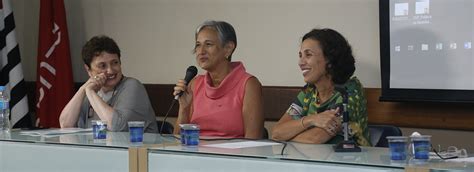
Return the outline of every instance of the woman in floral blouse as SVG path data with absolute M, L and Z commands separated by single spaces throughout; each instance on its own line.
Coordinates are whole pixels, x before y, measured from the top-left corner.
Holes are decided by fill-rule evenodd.
M 366 146 L 370 146 L 367 124 L 367 118 L 366 101 L 363 88 L 360 82 L 357 78 L 352 76 L 355 70 L 355 61 L 353 56 L 351 47 L 348 42 L 341 34 L 334 30 L 330 29 L 314 29 L 303 36 L 299 54 L 299 65 L 306 84 L 295 100 L 273 129 L 272 134 L 272 139 L 283 141 L 292 141 L 306 143 L 323 143 L 334 144 L 343 140 L 342 124 L 342 96 L 336 87 L 345 89 L 348 95 L 348 104 L 350 137 L 359 145 Z

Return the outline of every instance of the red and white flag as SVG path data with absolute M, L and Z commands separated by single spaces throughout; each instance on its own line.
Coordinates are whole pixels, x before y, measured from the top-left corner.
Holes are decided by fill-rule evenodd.
M 36 93 L 37 97 L 36 102 L 36 111 L 40 127 L 49 128 L 56 128 L 60 127 L 59 122 L 59 115 L 64 107 L 72 97 L 74 93 L 73 88 L 73 80 L 68 33 L 65 9 L 63 0 L 41 0 L 40 11 L 39 38 L 37 62 L 37 70 Z

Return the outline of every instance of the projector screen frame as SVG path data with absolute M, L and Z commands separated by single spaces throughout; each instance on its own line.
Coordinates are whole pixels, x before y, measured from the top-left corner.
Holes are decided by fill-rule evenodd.
M 406 89 L 390 88 L 390 17 L 390 0 L 379 0 L 379 16 L 380 50 L 381 81 L 382 91 L 378 101 L 399 102 L 439 102 L 462 103 L 474 103 L 474 90 L 460 90 L 426 89 Z

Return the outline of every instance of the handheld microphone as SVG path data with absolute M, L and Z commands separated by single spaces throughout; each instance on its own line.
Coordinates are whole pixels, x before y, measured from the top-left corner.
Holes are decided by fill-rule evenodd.
M 163 133 L 163 129 L 170 111 L 171 111 L 174 105 L 177 101 L 179 97 L 183 94 L 183 92 L 179 92 L 174 98 L 169 108 L 164 117 L 163 121 L 161 122 L 161 126 L 159 132 L 161 136 Z M 194 66 L 189 66 L 186 71 L 186 74 L 184 79 L 186 83 L 184 84 L 188 85 L 188 84 L 197 74 L 197 68 Z
M 184 84 L 188 85 L 188 84 L 197 74 L 197 68 L 194 66 L 189 66 L 186 71 L 186 74 L 184 79 L 186 83 Z M 179 92 L 174 98 L 175 100 L 179 100 L 178 99 L 183 93 L 184 92 Z

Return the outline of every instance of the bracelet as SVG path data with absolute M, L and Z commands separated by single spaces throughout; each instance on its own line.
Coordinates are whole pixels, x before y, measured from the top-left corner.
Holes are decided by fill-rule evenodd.
M 304 125 L 304 118 L 307 116 L 303 116 L 301 119 L 301 125 L 305 130 L 306 128 Z

